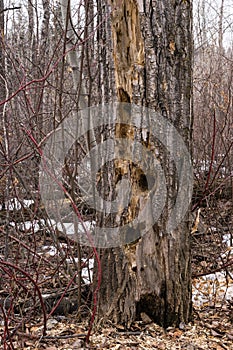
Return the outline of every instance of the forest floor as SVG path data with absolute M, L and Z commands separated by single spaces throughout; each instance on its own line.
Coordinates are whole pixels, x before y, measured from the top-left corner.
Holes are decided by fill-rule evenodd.
M 61 314 L 50 316 L 47 322 L 46 336 L 42 336 L 44 327 L 42 318 L 38 315 L 30 319 L 30 323 L 25 323 L 23 331 L 16 330 L 9 349 L 30 350 L 55 350 L 88 349 L 110 349 L 114 350 L 153 349 L 171 350 L 180 349 L 192 350 L 211 349 L 219 350 L 226 349 L 233 349 L 233 257 L 232 202 L 219 202 L 214 212 L 209 213 L 207 209 L 203 209 L 198 231 L 192 234 L 193 306 L 193 320 L 188 324 L 180 324 L 178 328 L 171 327 L 164 329 L 146 319 L 135 323 L 130 330 L 126 330 L 120 325 L 113 325 L 109 323 L 101 327 L 94 324 L 88 344 L 84 343 L 89 329 L 88 323 L 85 319 L 80 321 L 79 315 L 75 312 L 67 315 Z M 0 323 L 0 333 L 4 333 L 4 322 Z
M 90 338 L 89 346 L 85 345 L 85 337 L 88 331 L 87 324 L 78 322 L 74 315 L 60 320 L 53 318 L 49 319 L 47 324 L 48 328 L 47 335 L 42 338 L 38 337 L 41 332 L 41 325 L 29 326 L 28 333 L 18 335 L 19 339 L 15 343 L 15 349 L 23 349 L 27 350 L 36 349 L 56 350 L 87 349 L 103 349 L 120 350 L 153 349 L 170 350 L 183 349 L 190 350 L 213 349 L 217 350 L 228 349 L 233 349 L 233 327 L 232 312 L 227 305 L 221 308 L 213 307 L 214 308 L 206 307 L 198 310 L 194 310 L 194 317 L 193 321 L 187 325 L 182 325 L 178 328 L 169 328 L 165 330 L 154 323 L 145 324 L 142 322 L 136 322 L 130 331 L 126 331 L 120 326 L 113 326 L 109 324 L 102 328 L 94 329 Z M 18 347 L 20 343 L 22 347 Z

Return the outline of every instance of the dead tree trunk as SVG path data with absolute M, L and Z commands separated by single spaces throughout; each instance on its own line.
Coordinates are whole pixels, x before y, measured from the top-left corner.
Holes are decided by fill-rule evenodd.
M 175 126 L 189 149 L 191 144 L 192 120 L 191 101 L 192 67 L 192 48 L 191 17 L 192 7 L 190 1 L 165 1 L 111 0 L 112 15 L 111 19 L 113 54 L 115 73 L 115 85 L 119 102 L 127 102 L 148 107 L 158 112 Z M 176 325 L 182 322 L 189 322 L 191 314 L 191 275 L 189 229 L 188 213 L 178 227 L 168 234 L 165 229 L 169 216 L 169 208 L 174 205 L 174 198 L 177 192 L 177 180 L 173 165 L 164 152 L 160 160 L 166 177 L 167 189 L 167 198 L 165 208 L 160 219 L 147 234 L 137 241 L 122 247 L 101 251 L 103 276 L 101 289 L 99 295 L 98 315 L 99 319 L 109 319 L 114 322 L 123 324 L 129 327 L 133 321 L 145 314 L 158 324 L 165 326 Z M 125 115 L 126 120 L 118 122 L 120 127 L 116 127 L 116 136 L 121 138 L 125 134 L 130 134 L 132 130 L 124 130 L 121 123 L 130 122 Z M 138 202 L 131 200 L 130 205 L 131 216 L 135 216 L 137 212 Z M 132 187 L 132 197 L 137 198 L 137 192 L 142 190 L 139 185 L 134 191 Z M 123 165 L 118 162 L 115 166 L 120 173 L 123 169 Z M 150 139 L 146 145 L 149 147 Z M 137 176 L 135 171 L 132 176 Z

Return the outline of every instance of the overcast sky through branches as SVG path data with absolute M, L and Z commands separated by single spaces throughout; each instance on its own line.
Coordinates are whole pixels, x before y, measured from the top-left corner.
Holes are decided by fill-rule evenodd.
M 207 31 L 207 38 L 209 42 L 208 44 L 217 44 L 218 42 L 219 23 L 220 11 L 221 4 L 223 0 L 204 0 L 204 10 L 205 16 L 203 21 L 203 0 L 193 0 L 194 14 L 194 35 L 195 43 L 197 43 L 197 37 L 203 29 L 204 24 Z M 232 0 L 224 0 L 223 30 L 223 36 L 224 46 L 227 48 L 232 47 L 233 37 L 233 11 Z M 17 18 L 17 16 L 23 16 L 27 17 L 27 12 L 28 0 L 17 0 L 13 1 L 9 0 L 4 0 L 5 8 L 11 8 L 15 6 L 21 6 L 21 10 L 9 11 L 5 12 L 7 29 L 11 28 L 10 27 L 10 23 L 14 15 L 15 21 Z M 37 9 L 38 16 L 40 16 L 42 8 L 41 0 L 33 0 L 31 1 Z M 58 0 L 50 0 L 51 12 L 53 9 L 58 4 Z M 71 0 L 71 3 L 76 6 L 84 0 Z M 75 15 L 73 20 L 75 24 Z

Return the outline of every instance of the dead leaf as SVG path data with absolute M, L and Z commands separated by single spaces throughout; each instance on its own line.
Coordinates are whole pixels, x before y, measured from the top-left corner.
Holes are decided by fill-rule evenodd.
M 212 328 L 211 331 L 211 335 L 215 337 L 222 337 L 222 335 L 214 330 Z

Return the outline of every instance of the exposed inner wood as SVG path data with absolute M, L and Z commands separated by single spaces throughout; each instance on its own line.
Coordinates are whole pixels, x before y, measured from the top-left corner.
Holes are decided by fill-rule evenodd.
M 144 56 L 144 44 L 140 29 L 140 24 L 138 8 L 136 2 L 131 0 L 117 1 L 111 1 L 113 11 L 112 16 L 113 53 L 115 68 L 115 78 L 118 97 L 118 101 L 124 103 L 136 102 L 134 98 L 134 86 L 139 86 L 143 78 Z M 117 176 L 116 181 L 127 176 L 131 183 L 131 197 L 127 213 L 123 218 L 124 223 L 131 222 L 136 216 L 140 208 L 140 198 L 145 197 L 145 190 L 140 185 L 140 181 L 143 177 L 142 170 L 130 161 L 127 161 L 121 158 L 125 153 L 129 154 L 130 150 L 122 149 L 119 142 L 119 149 L 117 150 L 116 159 L 114 163 L 115 172 Z M 131 116 L 128 110 L 120 108 L 118 112 L 119 123 L 116 124 L 115 134 L 116 138 L 126 138 L 134 143 L 135 137 L 135 132 L 134 127 L 130 124 L 131 120 Z
M 116 138 L 127 139 L 133 144 L 138 136 L 134 127 L 132 128 L 130 111 L 124 107 L 123 103 L 134 103 L 140 105 L 147 106 L 172 122 L 188 144 L 190 135 L 190 98 L 191 54 L 191 34 L 189 25 L 191 10 L 190 3 L 186 2 L 154 1 L 112 0 L 112 37 L 115 79 L 118 101 L 122 103 L 122 108 L 119 108 L 115 134 Z M 172 163 L 166 151 L 162 151 L 159 161 L 164 171 L 167 184 L 167 202 L 164 207 L 162 216 L 157 223 L 153 224 L 148 232 L 139 239 L 118 249 L 110 249 L 102 255 L 102 264 L 104 271 L 100 300 L 102 318 L 111 318 L 112 322 L 120 323 L 130 326 L 134 320 L 142 314 L 146 314 L 154 321 L 166 327 L 190 320 L 191 302 L 189 222 L 187 218 L 171 233 L 166 232 L 166 223 L 177 192 L 176 185 L 176 174 Z M 148 195 L 148 188 L 139 185 L 138 180 L 141 176 L 139 167 L 133 167 L 122 155 L 130 153 L 130 149 L 123 149 L 119 143 L 114 166 L 116 178 L 130 177 L 131 195 L 127 215 L 122 219 L 126 223 L 130 223 L 137 215 Z M 154 130 L 150 130 L 141 143 L 148 149 L 155 146 L 155 142 L 152 137 Z

